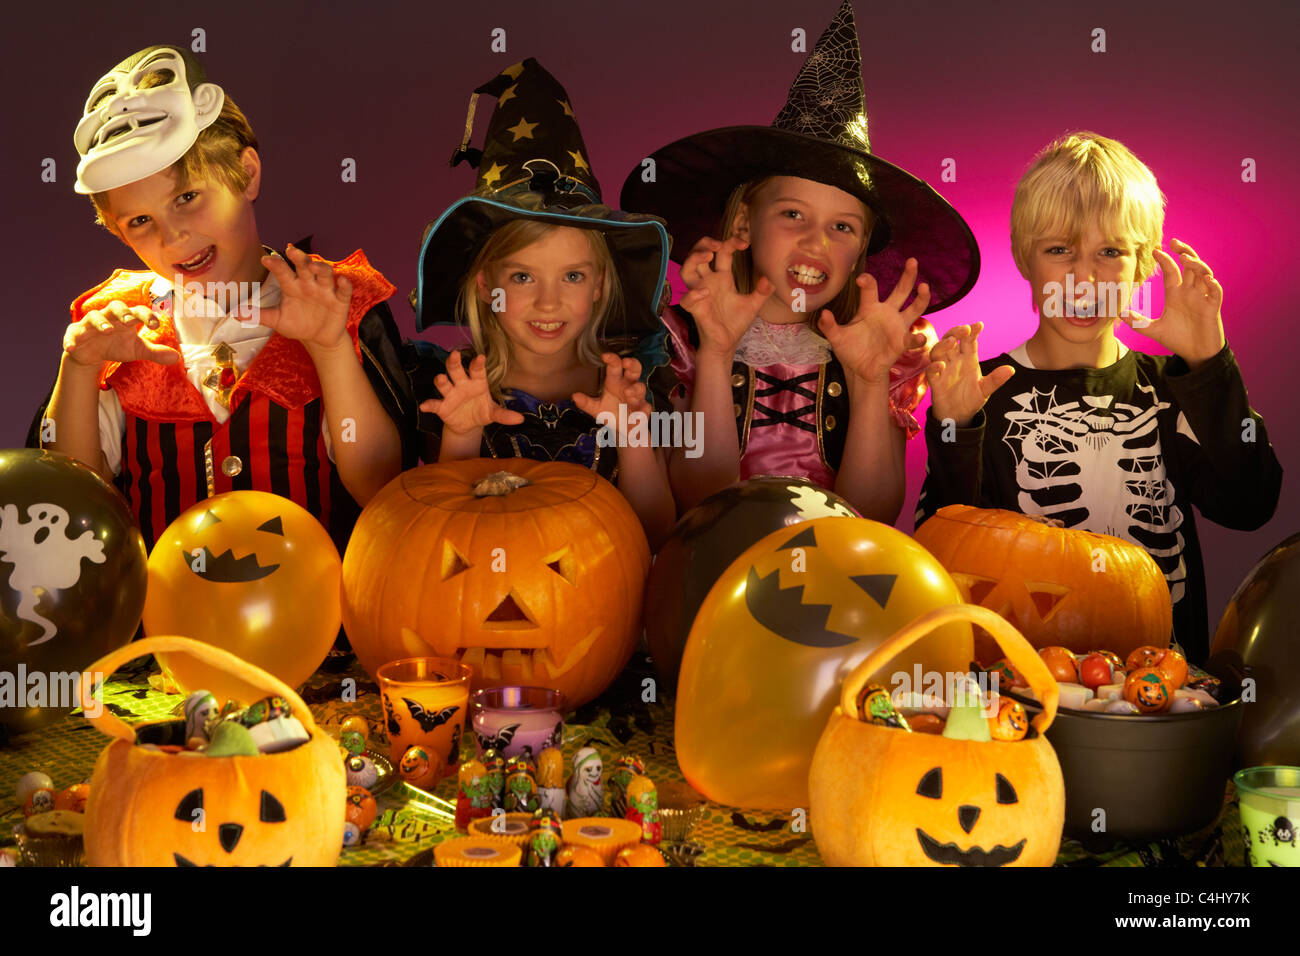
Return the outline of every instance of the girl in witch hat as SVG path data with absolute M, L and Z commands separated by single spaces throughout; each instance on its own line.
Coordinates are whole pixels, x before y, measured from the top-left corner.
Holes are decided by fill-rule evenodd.
M 468 159 L 478 167 L 477 191 L 449 207 L 427 231 L 421 251 L 416 294 L 417 329 L 446 323 L 467 324 L 474 340 L 471 360 L 420 341 L 406 349 L 406 365 L 420 410 L 418 425 L 422 459 L 429 462 L 478 457 L 519 457 L 576 462 L 615 482 L 637 513 L 653 548 L 663 539 L 676 517 L 663 452 L 649 444 L 650 430 L 629 428 L 655 404 L 666 407 L 671 374 L 659 317 L 670 241 L 663 223 L 654 217 L 626 215 L 603 204 L 566 91 L 535 59 L 512 66 L 476 90 L 471 100 L 465 137 L 452 162 Z M 477 96 L 485 93 L 498 97 L 482 152 L 468 148 Z
M 669 467 L 674 492 L 683 510 L 738 479 L 759 475 L 796 475 L 833 489 L 869 517 L 893 524 L 905 498 L 905 440 L 920 431 L 913 413 L 925 390 L 924 368 L 935 331 L 921 315 L 953 304 L 973 286 L 978 272 L 978 248 L 961 217 L 930 186 L 870 153 L 857 37 L 851 4 L 845 1 L 797 76 L 786 104 L 771 127 L 733 127 L 696 134 L 658 150 L 625 181 L 622 206 L 664 217 L 685 257 L 679 260 L 687 293 L 679 304 L 691 317 L 665 312 L 674 366 L 688 389 L 690 409 L 703 413 L 702 456 L 673 455 Z

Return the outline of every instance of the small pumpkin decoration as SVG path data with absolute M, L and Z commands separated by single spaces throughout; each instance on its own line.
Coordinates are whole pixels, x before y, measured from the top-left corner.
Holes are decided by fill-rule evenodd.
M 825 516 L 770 533 L 745 551 L 714 585 L 697 615 L 683 656 L 675 716 L 675 744 L 678 763 L 690 785 L 715 803 L 757 809 L 807 807 L 808 761 L 839 695 L 840 681 L 887 636 L 926 610 L 960 601 L 959 592 L 937 561 L 906 535 L 889 526 L 863 518 Z M 928 667 L 948 671 L 966 668 L 972 657 L 971 631 L 958 621 L 940 629 L 900 661 L 901 669 Z
M 1058 645 L 1080 654 L 1106 646 L 1124 655 L 1139 645 L 1169 646 L 1172 628 L 1172 604 L 1166 580 L 1151 556 L 1140 546 L 1109 535 L 1061 527 L 1044 517 L 954 504 L 941 509 L 915 531 L 915 537 L 946 568 L 967 602 L 987 608 L 1009 620 L 1035 648 Z M 991 642 L 976 631 L 976 658 L 983 662 L 991 658 Z
M 843 684 L 840 699 L 817 746 L 809 775 L 810 815 L 815 841 L 826 864 L 872 866 L 1051 866 L 1058 852 L 1064 820 L 1065 794 L 1060 764 L 1044 733 L 1056 714 L 1058 688 L 1042 660 L 1012 626 L 989 610 L 969 605 L 955 605 L 930 611 L 897 632 L 860 664 Z M 954 707 L 943 735 L 910 733 L 860 720 L 855 701 L 860 688 L 915 642 L 936 629 L 959 620 L 985 628 L 998 642 L 1012 664 L 1027 678 L 1043 707 L 1031 723 L 1036 734 L 1019 741 L 990 740 L 987 722 L 974 720 L 978 739 L 956 739 L 952 735 L 959 708 Z
M 308 708 L 291 687 L 228 652 L 191 639 L 168 636 L 139 640 L 94 662 L 82 676 L 83 688 L 95 687 L 95 675 L 110 674 L 127 661 L 153 653 L 192 657 L 205 669 L 222 675 L 224 684 L 238 691 L 236 699 L 248 703 L 272 694 L 283 697 L 312 739 L 298 747 L 275 754 L 231 757 L 184 756 L 137 745 L 136 739 L 148 737 L 149 724 L 135 729 L 105 708 L 87 705 L 87 717 L 97 729 L 115 738 L 96 759 L 87 803 L 84 841 L 89 866 L 335 866 L 344 840 L 345 771 L 334 740 L 316 725 Z
M 650 562 L 649 547 L 636 515 L 615 487 L 589 470 L 572 464 L 521 459 L 473 459 L 410 469 L 393 480 L 368 504 L 356 524 L 343 563 L 343 621 L 355 652 L 371 676 L 387 661 L 411 657 L 456 657 L 474 670 L 473 689 L 504 685 L 544 686 L 562 691 L 569 706 L 578 707 L 600 694 L 627 663 L 640 633 L 643 589 Z

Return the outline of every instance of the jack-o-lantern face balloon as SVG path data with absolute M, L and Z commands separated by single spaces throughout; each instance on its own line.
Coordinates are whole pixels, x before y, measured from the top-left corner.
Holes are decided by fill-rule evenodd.
M 808 769 L 815 744 L 832 710 L 844 676 L 887 636 L 928 609 L 960 601 L 957 589 L 937 561 L 911 539 L 892 528 L 863 518 L 820 518 L 770 534 L 745 551 L 716 582 L 698 613 L 683 656 L 676 715 L 675 740 L 679 764 L 692 786 L 714 801 L 733 806 L 782 809 L 808 805 Z M 913 670 L 965 671 L 973 653 L 970 626 L 959 623 L 941 628 L 896 663 L 910 680 Z
M 552 688 L 563 692 L 567 705 L 577 707 L 601 693 L 626 664 L 639 635 L 644 582 L 649 566 L 649 548 L 635 513 L 615 487 L 586 469 L 562 462 L 474 459 L 406 470 L 367 505 L 354 530 L 344 559 L 344 624 L 359 661 L 372 676 L 387 661 L 411 657 L 456 657 L 474 670 L 473 689 L 511 684 Z
M 198 502 L 173 522 L 157 541 L 149 559 L 149 582 L 143 623 L 148 634 L 182 634 L 225 649 L 296 687 L 307 679 L 326 656 L 337 635 L 340 620 L 339 593 L 341 563 L 329 534 L 311 514 L 287 498 L 265 492 L 235 491 Z M 218 675 L 210 678 L 200 662 L 185 658 L 163 661 L 183 689 L 205 688 L 224 700 Z

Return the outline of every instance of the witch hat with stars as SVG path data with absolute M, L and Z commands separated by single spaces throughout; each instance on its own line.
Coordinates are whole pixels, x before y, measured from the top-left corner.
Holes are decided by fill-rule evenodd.
M 563 86 L 532 57 L 512 66 L 478 88 L 471 98 L 464 139 L 452 157 L 452 166 L 465 159 L 478 168 L 476 191 L 450 206 L 428 230 L 420 254 L 417 293 L 417 329 L 455 322 L 460 284 L 486 238 L 501 225 L 520 218 L 600 231 L 607 241 L 623 290 L 622 315 L 608 315 L 602 339 L 634 341 L 663 332 L 658 318 L 669 253 L 669 238 L 663 222 L 649 215 L 629 215 L 604 205 L 569 98 Z M 497 97 L 482 152 L 469 146 L 476 103 L 480 93 Z
M 628 176 L 620 197 L 624 208 L 652 213 L 666 220 L 676 241 L 674 259 L 680 262 L 703 235 L 717 238 L 728 199 L 737 187 L 769 176 L 793 176 L 831 185 L 860 198 L 878 217 L 867 248 L 866 269 L 886 291 L 894 287 L 909 256 L 918 259 L 919 279 L 931 287 L 930 313 L 951 305 L 971 290 L 979 273 L 979 250 L 964 219 L 926 183 L 871 153 L 865 111 L 861 56 L 851 3 L 845 0 L 797 75 L 785 104 L 770 127 L 742 126 L 712 130 L 681 139 L 653 153 L 655 181 L 645 182 L 641 165 Z

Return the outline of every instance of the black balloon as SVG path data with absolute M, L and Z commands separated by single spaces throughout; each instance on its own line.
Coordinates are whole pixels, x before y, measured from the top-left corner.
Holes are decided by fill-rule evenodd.
M 648 578 L 645 607 L 647 639 L 657 673 L 669 690 L 676 686 L 683 651 L 696 615 L 713 584 L 740 554 L 766 535 L 781 528 L 816 518 L 834 516 L 861 516 L 846 500 L 804 479 L 789 477 L 752 478 L 714 494 L 681 518 L 656 556 Z
M 63 454 L 35 449 L 0 449 L 0 726 L 12 734 L 34 731 L 62 717 L 78 704 L 70 677 L 133 637 L 142 616 L 147 578 L 146 548 L 137 524 L 121 494 L 89 468 Z
M 1225 678 L 1254 678 L 1254 702 L 1246 702 L 1235 755 L 1235 766 L 1300 765 L 1300 680 L 1296 680 L 1300 661 L 1300 534 L 1295 534 L 1271 550 L 1252 569 L 1232 597 L 1216 631 L 1206 669 Z M 1243 689 L 1243 699 L 1248 699 L 1250 691 Z

